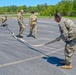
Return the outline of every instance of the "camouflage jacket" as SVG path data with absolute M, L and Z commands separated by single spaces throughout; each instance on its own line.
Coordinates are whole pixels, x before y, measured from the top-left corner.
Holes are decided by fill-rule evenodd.
M 76 38 L 76 29 L 75 25 L 72 21 L 72 20 L 66 18 L 62 18 L 59 24 L 60 34 L 61 32 L 60 38 L 64 40 L 62 41 L 72 40 Z
M 3 23 L 5 22 L 5 18 L 4 17 L 0 17 L 0 22 Z
M 24 19 L 22 14 L 20 12 L 18 15 L 18 21 L 22 24 L 24 24 Z
M 29 19 L 29 25 L 32 25 L 37 24 L 37 16 L 34 14 L 32 14 Z

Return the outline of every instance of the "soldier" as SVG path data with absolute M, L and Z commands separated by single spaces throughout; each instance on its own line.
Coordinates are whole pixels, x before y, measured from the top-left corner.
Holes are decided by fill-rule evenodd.
M 76 29 L 74 24 L 70 19 L 64 18 L 63 19 L 59 13 L 55 14 L 55 21 L 59 23 L 59 27 L 61 35 L 57 38 L 56 37 L 57 41 L 60 41 L 61 39 L 66 43 L 65 48 L 65 60 L 60 62 L 61 64 L 65 64 L 62 66 L 61 67 L 61 68 L 66 69 L 71 69 L 72 67 L 72 57 L 75 51 L 76 47 L 76 31 L 75 33 Z
M 7 16 L 3 16 L 5 17 L 0 17 L 0 20 L 1 26 L 7 26 L 7 24 L 5 23 L 7 20 Z
M 51 12 L 50 14 L 50 20 L 51 18 Z
M 19 35 L 17 35 L 17 37 L 22 38 L 23 38 L 23 35 L 22 34 L 25 28 L 24 24 L 24 20 L 23 15 L 24 11 L 22 9 L 18 15 L 18 23 L 20 28 L 19 31 Z
M 31 13 L 31 15 L 29 19 L 30 32 L 29 36 L 32 36 L 32 32 L 34 29 L 34 37 L 36 40 L 37 28 L 37 17 L 34 12 L 33 10 Z

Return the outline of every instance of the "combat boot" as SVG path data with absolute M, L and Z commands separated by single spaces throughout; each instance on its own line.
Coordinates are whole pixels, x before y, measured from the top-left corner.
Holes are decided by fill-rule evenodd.
M 23 38 L 23 35 L 21 34 L 20 33 L 18 37 L 20 38 Z
M 70 64 L 68 65 L 64 65 L 59 68 L 66 69 L 72 69 L 72 65 Z
M 23 38 L 23 36 L 19 36 L 19 38 Z
M 33 36 L 29 34 L 28 36 L 27 34 L 27 37 L 31 37 Z

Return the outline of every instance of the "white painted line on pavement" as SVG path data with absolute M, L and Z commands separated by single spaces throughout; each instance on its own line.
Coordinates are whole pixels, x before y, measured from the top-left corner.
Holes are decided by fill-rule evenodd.
M 38 56 L 26 59 L 18 61 L 11 62 L 9 63 L 1 64 L 0 67 L 4 67 L 14 65 L 21 63 L 26 62 L 33 60 L 35 60 L 48 55 L 61 51 L 61 50 L 65 47 L 61 48 L 55 51 L 49 52 L 51 53 L 48 53 L 44 54 L 46 55 L 42 54 Z
M 66 75 L 68 75 L 64 70 L 59 67 L 58 68 Z

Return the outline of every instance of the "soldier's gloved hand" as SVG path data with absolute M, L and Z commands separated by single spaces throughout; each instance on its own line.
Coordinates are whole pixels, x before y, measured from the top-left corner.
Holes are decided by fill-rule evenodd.
M 68 40 L 67 39 L 66 44 L 68 44 L 72 41 Z
M 8 25 L 9 24 L 3 24 L 2 26 L 4 27 Z

